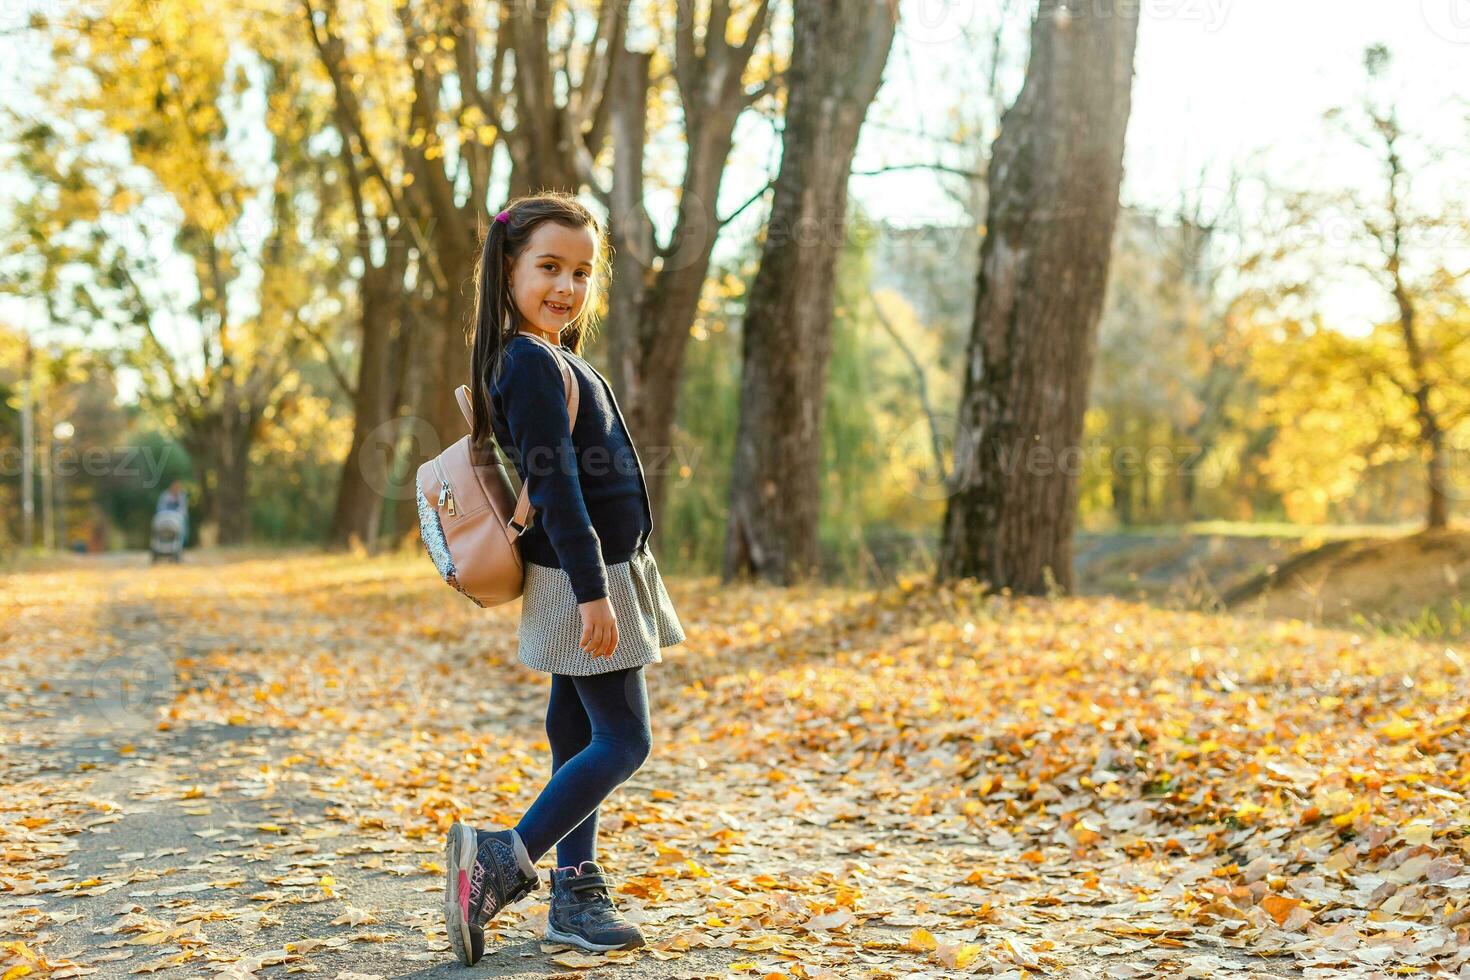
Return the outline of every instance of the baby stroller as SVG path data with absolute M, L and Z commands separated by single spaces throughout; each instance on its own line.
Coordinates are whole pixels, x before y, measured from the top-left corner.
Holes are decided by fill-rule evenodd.
M 152 520 L 150 543 L 151 563 L 156 563 L 161 558 L 170 558 L 176 563 L 180 562 L 185 538 L 185 523 L 183 515 L 179 511 L 166 509 L 156 512 Z

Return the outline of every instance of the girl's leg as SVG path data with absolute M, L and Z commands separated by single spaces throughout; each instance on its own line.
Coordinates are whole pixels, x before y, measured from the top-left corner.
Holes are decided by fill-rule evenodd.
M 576 689 L 575 677 L 553 673 L 546 720 L 546 730 L 551 749 L 553 775 L 590 744 L 592 734 L 591 721 Z M 582 861 L 594 859 L 599 811 L 595 811 L 556 844 L 558 866 L 578 866 Z
M 642 766 L 652 748 L 646 685 L 642 666 L 571 679 L 591 724 L 591 736 L 585 748 L 556 768 L 549 782 L 515 828 L 533 862 L 595 814 L 602 800 Z

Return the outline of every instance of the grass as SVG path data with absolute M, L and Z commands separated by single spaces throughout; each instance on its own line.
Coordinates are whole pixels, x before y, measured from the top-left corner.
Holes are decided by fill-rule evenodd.
M 1351 624 L 1361 629 L 1390 637 L 1426 641 L 1460 640 L 1470 635 L 1470 601 L 1463 601 L 1457 597 L 1450 597 L 1447 601 L 1424 605 L 1415 615 L 1388 618 L 1354 612 L 1350 618 Z
M 1141 525 L 1113 528 L 1085 529 L 1082 534 L 1096 536 L 1112 536 L 1167 537 L 1171 536 L 1274 537 L 1280 538 L 1328 540 L 1371 537 L 1390 538 L 1413 533 L 1423 528 L 1422 522 L 1382 524 L 1305 525 L 1286 522 L 1238 522 L 1218 520 L 1214 521 L 1199 521 L 1168 525 Z

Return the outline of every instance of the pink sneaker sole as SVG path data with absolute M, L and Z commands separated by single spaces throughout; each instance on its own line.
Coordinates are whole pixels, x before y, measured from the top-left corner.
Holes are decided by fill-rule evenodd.
M 446 878 L 445 899 L 446 930 L 453 952 L 466 965 L 474 965 L 468 912 L 469 896 L 469 875 L 476 857 L 476 837 L 472 827 L 456 822 L 448 832 L 444 859 Z

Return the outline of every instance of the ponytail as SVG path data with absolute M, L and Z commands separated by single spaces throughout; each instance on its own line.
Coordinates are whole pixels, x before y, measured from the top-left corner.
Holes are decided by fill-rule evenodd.
M 500 371 L 505 343 L 518 326 L 506 274 L 506 247 L 510 221 L 497 219 L 491 221 L 484 238 L 476 274 L 476 296 L 471 364 L 472 369 L 471 400 L 473 410 L 471 444 L 482 444 L 491 431 L 489 388 Z

